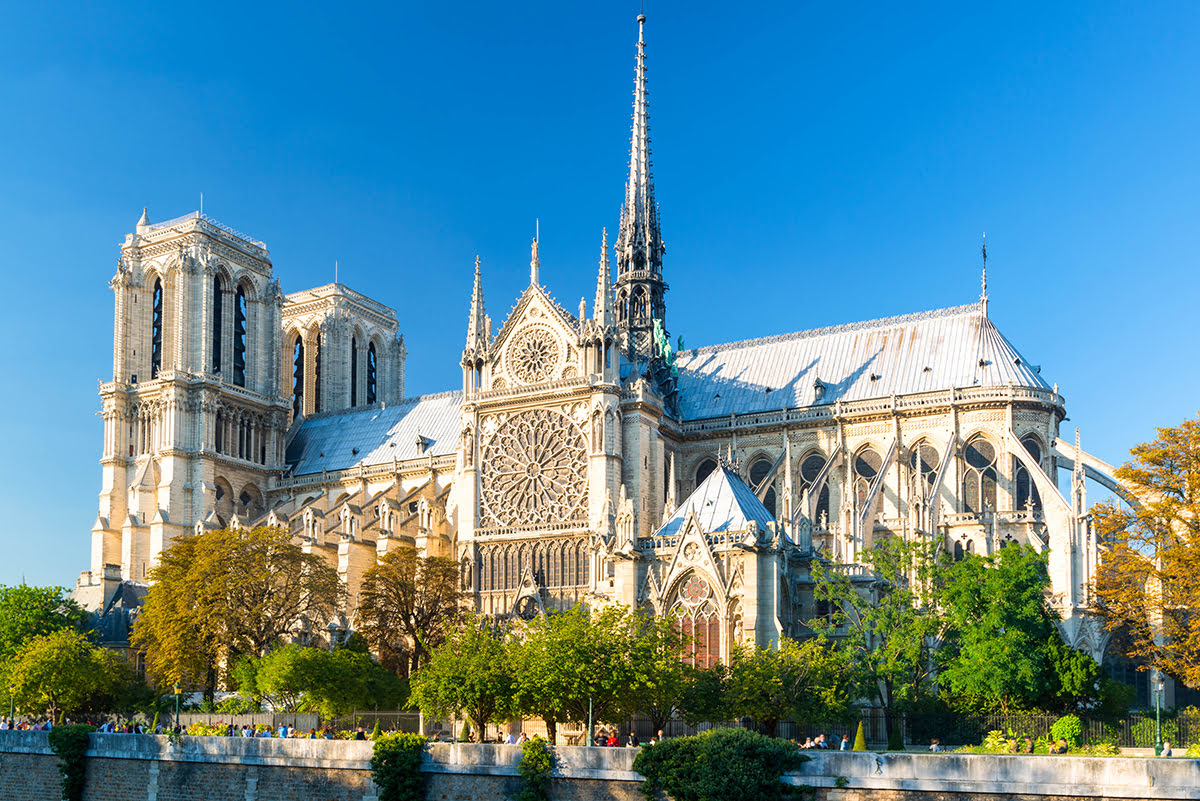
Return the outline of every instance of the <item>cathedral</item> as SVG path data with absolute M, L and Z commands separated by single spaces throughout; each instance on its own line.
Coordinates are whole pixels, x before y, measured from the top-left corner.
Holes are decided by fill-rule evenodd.
M 682 616 L 702 665 L 727 658 L 731 648 L 799 634 L 819 609 L 812 596 L 811 563 L 822 558 L 867 583 L 859 555 L 886 536 L 931 540 L 954 556 L 990 553 L 1013 540 L 1048 552 L 1056 607 L 1068 642 L 1102 659 L 1105 635 L 1085 614 L 1098 543 L 1087 518 L 1086 478 L 1121 494 L 1108 466 L 1061 436 L 1065 400 L 989 318 L 985 268 L 982 296 L 966 305 L 686 350 L 668 336 L 666 265 L 650 160 L 643 15 L 639 17 L 630 155 L 623 207 L 613 243 L 601 241 L 593 301 L 568 310 L 540 282 L 538 242 L 532 242 L 529 284 L 499 326 L 486 313 L 483 266 L 476 258 L 461 361 L 462 386 L 416 398 L 405 395 L 405 346 L 396 310 L 340 283 L 284 294 L 266 245 L 199 212 L 155 224 L 146 212 L 123 242 L 116 272 L 112 379 L 100 386 L 104 433 L 99 511 L 92 530 L 91 566 L 79 579 L 75 596 L 93 610 L 135 606 L 161 550 L 194 532 L 233 526 L 280 525 L 339 571 L 351 602 L 331 631 L 352 629 L 358 587 L 364 572 L 393 547 L 410 547 L 460 563 L 462 586 L 482 613 L 527 616 L 576 604 L 618 604 Z

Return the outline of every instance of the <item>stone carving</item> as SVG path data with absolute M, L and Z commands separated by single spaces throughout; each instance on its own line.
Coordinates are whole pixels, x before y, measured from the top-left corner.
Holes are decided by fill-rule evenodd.
M 482 461 L 482 474 L 485 520 L 487 526 L 513 526 L 584 521 L 587 483 L 584 439 L 578 428 L 565 416 L 553 410 L 539 409 L 515 415 L 502 424 L 486 446 Z

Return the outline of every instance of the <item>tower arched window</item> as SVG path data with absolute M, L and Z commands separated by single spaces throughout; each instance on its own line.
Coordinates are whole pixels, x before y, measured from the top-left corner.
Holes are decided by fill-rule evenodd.
M 811 453 L 801 462 L 800 473 L 805 489 L 811 491 L 825 465 L 826 460 L 823 454 L 817 453 Z M 812 522 L 819 526 L 828 526 L 830 502 L 830 494 L 828 481 L 823 481 L 813 511 L 814 518 Z
M 223 453 L 225 445 L 225 420 L 222 411 L 217 411 L 215 418 L 215 431 L 214 444 L 217 453 Z
M 303 413 L 304 379 L 305 360 L 304 345 L 301 337 L 297 336 L 294 348 L 293 359 L 293 374 L 292 401 L 293 419 L 299 418 Z
M 882 467 L 882 459 L 876 450 L 869 446 L 864 448 L 855 456 L 853 465 L 854 477 L 854 490 L 858 509 L 861 510 L 865 504 L 871 488 Z
M 164 296 L 161 279 L 156 279 L 153 287 L 152 306 L 151 339 L 151 377 L 156 378 L 162 366 Z
M 356 407 L 358 400 L 358 347 L 356 338 L 352 337 L 351 341 L 350 356 L 350 407 Z
M 366 392 L 367 404 L 374 404 L 377 399 L 377 383 L 378 365 L 375 345 L 372 341 L 369 345 L 367 353 L 367 383 Z
M 247 307 L 244 287 L 239 286 L 236 294 L 234 314 L 234 330 L 233 381 L 236 386 L 245 386 L 246 382 L 247 328 Z
M 964 470 L 962 497 L 962 508 L 965 513 L 981 514 L 985 509 L 995 509 L 997 488 L 996 451 L 993 445 L 984 437 L 978 436 L 968 442 L 963 452 Z
M 322 372 L 321 367 L 322 349 L 319 331 L 311 343 L 314 352 L 313 361 L 313 374 L 314 378 L 313 387 L 313 411 L 319 413 L 322 409 Z
M 1030 472 L 1020 460 L 1014 456 L 1015 502 L 1017 510 L 1029 510 L 1039 511 L 1043 508 L 1036 484 Z M 1042 449 L 1039 440 L 1030 434 L 1021 439 L 1021 444 L 1029 454 L 1033 461 L 1040 466 Z
M 770 459 L 762 457 L 752 463 L 749 476 L 752 489 L 757 493 L 761 490 L 761 485 L 771 471 L 772 463 Z M 774 516 L 778 517 L 777 504 L 777 495 L 773 485 L 763 498 L 763 504 Z
M 223 308 L 224 294 L 220 275 L 214 275 L 212 291 L 211 347 L 212 351 L 211 367 L 212 373 L 219 373 L 222 367 L 223 323 Z
M 696 471 L 695 478 L 695 483 L 697 487 L 716 469 L 717 465 L 716 461 L 711 459 L 705 459 L 699 466 Z

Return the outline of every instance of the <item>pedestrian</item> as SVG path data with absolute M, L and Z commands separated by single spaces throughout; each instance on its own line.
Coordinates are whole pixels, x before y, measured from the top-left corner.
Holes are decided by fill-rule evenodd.
M 634 732 L 630 732 L 627 743 L 627 747 L 639 747 L 640 743 L 638 738 Z
M 826 734 L 820 733 L 815 740 L 814 744 L 817 749 L 826 750 L 830 749 L 828 744 Z
M 850 751 L 850 743 L 849 739 L 848 734 L 843 734 L 840 741 L 839 750 L 842 751 Z
M 928 749 L 930 752 L 937 753 L 943 750 L 941 746 L 939 738 L 933 738 Z

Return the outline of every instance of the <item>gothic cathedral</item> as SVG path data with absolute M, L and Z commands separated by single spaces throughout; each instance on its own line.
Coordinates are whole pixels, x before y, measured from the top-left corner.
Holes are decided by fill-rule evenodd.
M 123 243 L 115 277 L 114 376 L 100 388 L 104 429 L 100 507 L 92 532 L 91 568 L 80 577 L 75 596 L 95 610 L 134 606 L 162 549 L 198 530 L 269 524 L 286 527 L 303 547 L 335 564 L 353 600 L 363 573 L 391 548 L 410 547 L 459 561 L 463 586 L 485 614 L 527 616 L 572 605 L 616 603 L 679 615 L 696 635 L 697 662 L 721 661 L 737 643 L 769 644 L 816 614 L 809 569 L 814 560 L 834 560 L 866 582 L 858 555 L 883 537 L 929 538 L 953 554 L 990 553 L 1011 540 L 1049 550 L 1056 606 L 1068 641 L 1102 659 L 1105 638 L 1084 614 L 1098 543 L 1088 524 L 1085 477 L 1120 493 L 1110 467 L 1059 436 L 1065 400 L 991 322 L 986 291 L 968 305 L 687 350 L 675 346 L 668 333 L 664 252 L 651 171 L 643 16 L 639 16 L 631 147 L 624 202 L 614 245 L 602 238 L 592 308 L 565 309 L 540 282 L 538 244 L 533 241 L 528 287 L 497 329 L 485 310 L 481 263 L 475 262 L 459 390 L 405 397 L 405 348 L 396 311 L 339 283 L 283 295 L 266 245 L 198 213 L 154 224 L 145 213 Z M 1071 471 L 1070 492 L 1059 493 L 1059 470 Z M 339 622 L 343 630 L 355 624 L 351 607 Z

